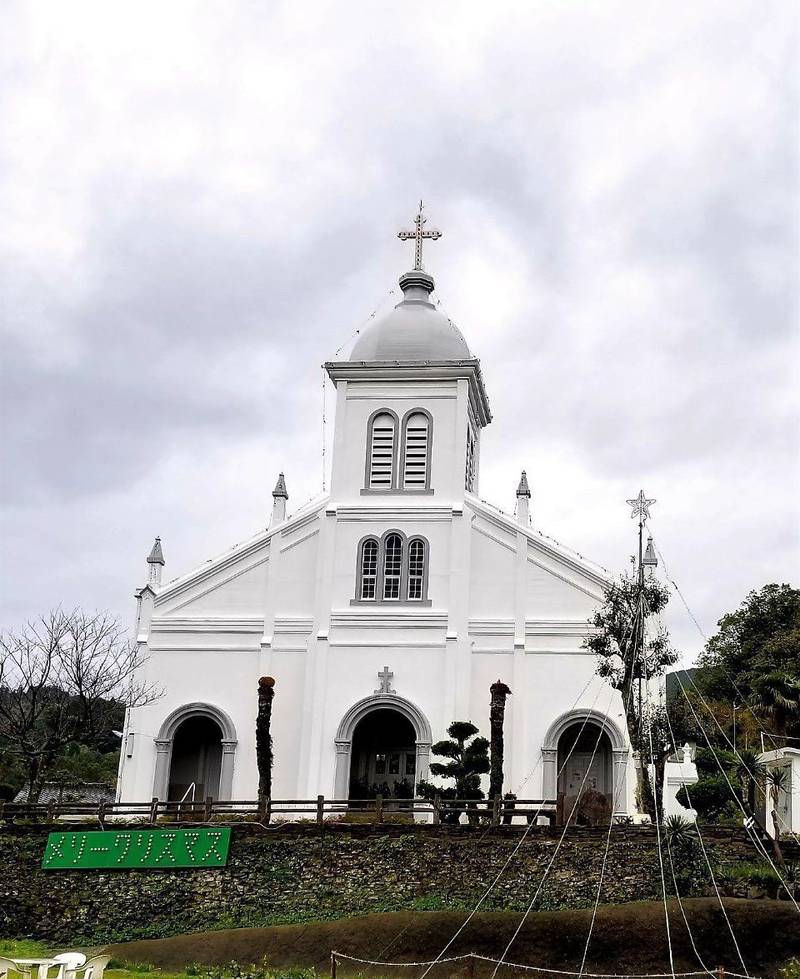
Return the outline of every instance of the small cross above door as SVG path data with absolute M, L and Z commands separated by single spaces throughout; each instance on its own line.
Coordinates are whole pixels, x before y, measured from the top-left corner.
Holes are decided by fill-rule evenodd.
M 380 681 L 380 687 L 373 692 L 379 694 L 383 693 L 386 694 L 395 692 L 390 685 L 394 675 L 392 671 L 389 670 L 388 666 L 384 666 L 383 670 L 379 671 L 377 675 Z

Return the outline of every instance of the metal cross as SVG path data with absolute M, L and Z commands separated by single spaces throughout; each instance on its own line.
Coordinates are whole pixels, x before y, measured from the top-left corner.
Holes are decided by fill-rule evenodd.
M 646 498 L 643 490 L 640 490 L 638 497 L 634 499 L 630 499 L 626 501 L 628 505 L 632 507 L 631 517 L 635 519 L 639 518 L 642 524 L 650 517 L 649 509 L 657 500 Z
M 437 240 L 442 236 L 442 232 L 437 229 L 427 231 L 423 230 L 426 223 L 426 219 L 423 214 L 423 201 L 420 199 L 419 211 L 414 220 L 415 226 L 415 231 L 400 231 L 397 236 L 402 240 L 415 240 L 415 258 L 414 271 L 423 270 L 422 257 L 422 247 L 423 239 Z
M 392 693 L 396 692 L 391 687 L 391 681 L 394 675 L 392 671 L 389 670 L 388 666 L 384 666 L 383 671 L 379 671 L 377 675 L 381 683 L 380 688 L 375 690 L 374 693 L 378 694 L 383 693 Z

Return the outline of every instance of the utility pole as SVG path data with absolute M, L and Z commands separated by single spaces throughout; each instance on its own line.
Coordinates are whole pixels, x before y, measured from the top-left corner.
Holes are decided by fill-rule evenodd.
M 637 606 L 635 614 L 633 651 L 631 668 L 633 677 L 636 666 L 636 657 L 639 657 L 638 674 L 638 734 L 640 743 L 637 747 L 641 766 L 642 756 L 641 746 L 643 725 L 643 675 L 645 671 L 645 624 L 647 613 L 645 595 L 645 566 L 654 567 L 658 565 L 651 536 L 648 540 L 647 547 L 643 554 L 643 533 L 646 522 L 650 515 L 649 508 L 657 501 L 647 498 L 642 489 L 636 498 L 627 500 L 627 504 L 632 508 L 631 517 L 638 520 Z
M 642 675 L 644 671 L 645 657 L 645 626 L 646 612 L 644 591 L 645 577 L 645 566 L 656 567 L 658 562 L 653 544 L 652 537 L 648 537 L 647 549 L 643 554 L 643 533 L 646 522 L 650 515 L 649 510 L 656 500 L 647 498 L 641 489 L 636 499 L 626 500 L 627 504 L 632 507 L 631 517 L 638 520 L 638 585 L 637 616 L 635 642 L 634 647 L 640 658 L 638 681 L 638 714 L 641 725 L 642 711 Z

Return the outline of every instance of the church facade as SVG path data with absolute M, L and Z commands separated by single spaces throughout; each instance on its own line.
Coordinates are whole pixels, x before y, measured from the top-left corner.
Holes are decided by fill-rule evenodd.
M 607 573 L 541 534 L 529 517 L 530 492 L 523 472 L 513 518 L 479 499 L 481 442 L 492 415 L 479 362 L 454 324 L 431 301 L 434 280 L 422 268 L 419 216 L 415 269 L 401 277 L 403 301 L 359 336 L 348 359 L 324 365 L 337 391 L 330 493 L 289 516 L 283 475 L 276 486 L 270 528 L 168 584 L 161 581 L 164 562 L 159 541 L 148 559 L 151 581 L 137 592 L 136 641 L 147 647 L 146 677 L 165 691 L 155 703 L 127 712 L 118 794 L 121 800 L 201 798 L 256 799 L 258 784 L 255 744 L 258 678 L 275 677 L 272 730 L 274 744 L 273 799 L 363 798 L 369 791 L 408 796 L 429 770 L 432 747 L 453 720 L 470 720 L 488 737 L 489 686 L 499 678 L 512 689 L 505 718 L 505 789 L 527 799 L 571 795 L 584 783 L 603 793 L 619 814 L 633 811 L 633 770 L 620 698 L 595 672 L 595 658 L 583 648 L 588 618 L 601 600 Z

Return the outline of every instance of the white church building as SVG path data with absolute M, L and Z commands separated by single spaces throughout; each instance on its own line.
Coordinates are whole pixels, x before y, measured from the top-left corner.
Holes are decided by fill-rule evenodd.
M 430 300 L 435 281 L 422 267 L 421 250 L 424 218 L 417 217 L 415 269 L 401 276 L 402 302 L 360 334 L 348 358 L 324 365 L 337 393 L 330 493 L 289 515 L 283 474 L 277 482 L 270 527 L 177 579 L 162 584 L 163 555 L 158 540 L 148 560 L 151 581 L 137 592 L 136 640 L 147 648 L 146 678 L 165 690 L 160 700 L 127 713 L 118 792 L 120 800 L 204 798 L 255 800 L 258 783 L 255 743 L 258 678 L 275 677 L 272 730 L 274 744 L 273 799 L 362 798 L 371 785 L 400 794 L 428 775 L 432 747 L 453 720 L 471 720 L 489 737 L 489 686 L 499 678 L 511 688 L 505 720 L 505 789 L 527 799 L 574 795 L 582 781 L 605 794 L 618 813 L 633 812 L 634 772 L 620 698 L 595 672 L 596 658 L 583 648 L 589 616 L 601 600 L 607 573 L 543 535 L 529 517 L 530 493 L 524 472 L 518 490 L 514 518 L 479 499 L 481 443 L 492 418 L 482 369 L 461 332 Z

